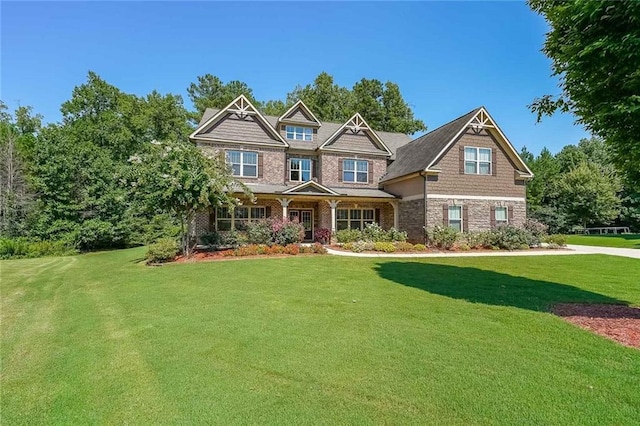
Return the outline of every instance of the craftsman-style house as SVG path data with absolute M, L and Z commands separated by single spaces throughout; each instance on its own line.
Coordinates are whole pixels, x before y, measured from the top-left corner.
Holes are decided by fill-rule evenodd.
M 425 230 L 441 224 L 462 230 L 480 230 L 507 223 L 522 226 L 526 216 L 525 183 L 533 175 L 483 106 L 414 140 L 403 134 L 375 131 L 358 113 L 344 123 L 320 122 L 301 100 L 279 117 L 262 115 L 243 95 L 221 110 L 207 109 L 190 140 L 210 154 L 223 152 L 235 175 L 253 191 L 257 201 L 252 204 L 248 199 L 232 211 L 222 208 L 197 216 L 197 233 L 215 230 L 240 229 L 248 222 L 267 217 L 286 217 L 299 220 L 305 227 L 307 240 L 312 240 L 315 228 L 327 228 L 333 231 L 349 228 L 360 228 L 375 221 L 385 228 L 395 227 L 407 231 L 412 241 L 423 241 Z

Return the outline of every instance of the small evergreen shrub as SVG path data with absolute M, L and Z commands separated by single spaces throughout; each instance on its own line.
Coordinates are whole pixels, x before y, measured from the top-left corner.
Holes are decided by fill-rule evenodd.
M 452 248 L 458 239 L 460 234 L 454 229 L 450 227 L 436 226 L 429 233 L 429 239 L 431 243 L 436 247 L 442 249 L 448 250 Z
M 77 250 L 67 242 L 62 240 L 51 241 L 47 240 L 32 240 L 22 237 L 16 238 L 0 238 L 0 259 L 4 259 L 31 258 L 49 256 L 63 256 L 77 253 Z
M 272 224 L 267 220 L 260 220 L 258 221 L 249 223 L 246 229 L 247 239 L 250 244 L 262 244 L 269 245 L 273 243 L 273 235 Z
M 405 231 L 400 231 L 395 228 L 391 227 L 387 232 L 388 236 L 388 240 L 394 242 L 405 242 L 407 239 L 407 232 Z
M 567 237 L 566 235 L 558 234 L 553 234 L 544 237 L 544 242 L 547 243 L 550 248 L 558 248 L 565 247 L 567 242 Z
M 370 223 L 366 224 L 362 233 L 362 239 L 366 241 L 379 242 L 383 242 L 390 241 L 388 233 L 378 224 L 374 222 L 375 223 Z
M 426 246 L 423 244 L 415 244 L 414 246 L 414 250 L 419 251 L 424 251 L 426 250 Z
M 215 232 L 206 233 L 200 236 L 200 240 L 203 245 L 212 246 L 220 246 L 221 244 L 221 237 L 220 233 L 213 231 Z
M 331 233 L 330 229 L 326 228 L 319 228 L 315 230 L 314 235 L 314 241 L 321 244 L 328 244 L 330 241 L 331 237 Z
M 406 242 L 396 242 L 395 245 L 396 250 L 406 252 L 415 250 L 415 246 L 413 244 Z
M 536 244 L 536 239 L 528 230 L 510 225 L 500 226 L 492 230 L 492 245 L 501 249 L 512 250 L 528 248 Z
M 532 235 L 532 239 L 533 245 L 539 245 L 546 235 L 548 230 L 548 226 L 541 222 L 535 219 L 529 218 L 525 221 L 524 229 L 526 230 Z
M 469 244 L 463 243 L 458 246 L 458 248 L 462 251 L 468 251 L 472 248 L 468 245 Z
M 396 251 L 396 246 L 391 242 L 377 242 L 375 243 L 374 244 L 374 250 L 377 251 L 389 253 L 392 253 Z
M 359 241 L 363 239 L 363 235 L 361 230 L 356 229 L 347 229 L 341 230 L 336 232 L 336 239 L 338 243 L 353 243 Z
M 353 243 L 352 251 L 357 253 L 362 252 L 366 250 L 374 250 L 373 243 L 362 241 L 358 241 Z
M 353 242 L 349 242 L 342 245 L 343 249 L 349 251 L 353 251 L 354 244 Z
M 173 261 L 179 252 L 178 243 L 172 238 L 161 238 L 149 246 L 146 256 L 147 263 L 161 263 Z

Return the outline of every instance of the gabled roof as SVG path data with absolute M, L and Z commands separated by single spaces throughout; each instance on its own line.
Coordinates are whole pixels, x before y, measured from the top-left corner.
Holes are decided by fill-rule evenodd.
M 288 146 L 288 144 L 280 134 L 273 126 L 247 98 L 241 94 L 223 109 L 219 110 L 205 120 L 206 112 L 197 128 L 193 131 L 189 137 L 190 139 L 198 137 L 200 133 L 204 132 L 219 121 L 226 117 L 227 113 L 234 113 L 242 117 L 249 115 L 255 116 L 256 118 L 274 138 L 276 141 L 281 142 L 284 146 Z
M 319 183 L 312 180 L 309 180 L 286 190 L 281 193 L 286 194 L 291 194 L 309 192 L 308 189 L 315 189 L 314 193 L 323 193 L 329 195 L 338 195 L 338 193 L 331 189 Z
M 319 150 L 325 149 L 338 138 L 345 130 L 349 130 L 356 134 L 360 132 L 367 132 L 374 142 L 378 145 L 381 150 L 386 152 L 390 157 L 392 153 L 386 145 L 380 138 L 373 129 L 372 130 L 359 113 L 356 113 L 327 139 L 323 144 L 318 147 Z
M 325 121 L 313 137 L 313 141 L 305 141 L 287 140 L 287 144 L 291 149 L 314 151 L 321 145 L 338 131 L 345 124 Z M 376 131 L 376 135 L 383 141 L 392 154 L 391 159 L 393 159 L 398 148 L 408 143 L 412 140 L 410 136 L 400 133 Z M 210 119 L 219 113 L 221 110 L 211 108 L 207 108 L 200 121 L 198 128 L 199 128 Z M 280 117 L 266 115 L 264 116 L 273 128 L 277 129 L 279 124 Z
M 396 160 L 388 167 L 387 172 L 382 178 L 382 182 L 419 172 L 435 171 L 431 169 L 458 139 L 463 132 L 469 127 L 478 128 L 485 128 L 489 131 L 494 130 L 499 141 L 510 155 L 515 164 L 519 165 L 522 177 L 532 177 L 532 173 L 524 162 L 519 156 L 516 150 L 492 119 L 484 107 L 479 107 L 456 119 L 430 132 L 399 148 L 396 153 Z
M 315 122 L 319 128 L 322 124 L 319 120 L 305 104 L 302 100 L 299 100 L 290 108 L 279 118 L 278 122 L 290 122 L 297 123 L 297 120 L 291 119 L 297 111 L 302 111 L 305 116 L 310 117 L 310 121 Z M 309 124 L 308 122 L 303 124 Z

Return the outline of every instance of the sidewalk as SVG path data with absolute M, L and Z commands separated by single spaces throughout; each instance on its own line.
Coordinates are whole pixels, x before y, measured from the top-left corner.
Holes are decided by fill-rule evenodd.
M 352 257 L 361 257 L 378 258 L 382 257 L 403 258 L 428 258 L 451 257 L 484 257 L 517 256 L 547 256 L 591 254 L 603 254 L 627 257 L 640 259 L 640 250 L 604 247 L 585 246 L 577 245 L 568 245 L 566 249 L 543 250 L 503 251 L 469 252 L 450 252 L 428 253 L 358 253 L 342 251 L 327 248 L 328 253 L 334 255 Z

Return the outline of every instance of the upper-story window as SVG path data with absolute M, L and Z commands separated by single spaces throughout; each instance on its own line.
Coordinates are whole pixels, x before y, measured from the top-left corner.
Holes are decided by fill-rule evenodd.
M 343 181 L 346 182 L 364 183 L 368 183 L 369 179 L 368 177 L 369 169 L 368 171 L 369 162 L 365 160 L 343 160 Z
M 491 148 L 464 147 L 465 163 L 465 174 L 472 174 L 491 175 L 491 163 L 492 153 Z
M 312 160 L 308 159 L 290 158 L 290 172 L 289 177 L 290 181 L 294 181 L 305 182 L 310 180 L 311 178 Z
M 226 154 L 227 161 L 232 168 L 233 176 L 244 177 L 258 177 L 258 152 L 240 151 L 227 151 Z
M 294 140 L 312 141 L 313 137 L 313 128 L 303 127 L 292 126 L 286 125 L 286 135 L 287 139 Z

